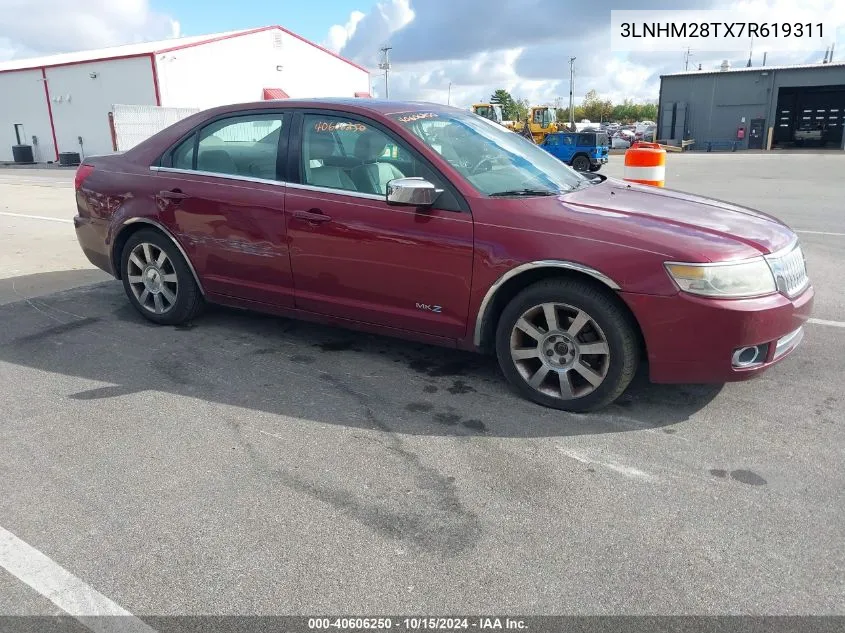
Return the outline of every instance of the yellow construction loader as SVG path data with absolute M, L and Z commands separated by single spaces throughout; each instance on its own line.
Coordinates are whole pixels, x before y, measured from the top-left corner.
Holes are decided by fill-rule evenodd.
M 498 104 L 488 103 L 477 103 L 472 105 L 471 110 L 474 114 L 478 115 L 500 124 L 504 124 L 502 106 Z
M 554 107 L 548 106 L 534 106 L 529 108 L 527 121 L 508 122 L 507 127 L 517 133 L 521 134 L 525 134 L 525 126 L 528 125 L 532 136 L 535 143 L 540 143 L 544 140 L 546 135 L 552 133 L 559 131 L 560 127 L 556 121 L 556 111 Z

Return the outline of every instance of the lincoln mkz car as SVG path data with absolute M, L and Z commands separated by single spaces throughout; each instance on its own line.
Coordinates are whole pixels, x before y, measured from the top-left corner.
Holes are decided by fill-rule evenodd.
M 655 383 L 721 383 L 752 378 L 784 358 L 800 343 L 814 295 L 797 235 L 777 219 L 751 209 L 684 193 L 576 172 L 525 138 L 469 112 L 440 105 L 359 99 L 273 101 L 217 107 L 186 118 L 122 154 L 89 158 L 77 169 L 75 225 L 79 243 L 90 262 L 121 280 L 129 300 L 143 317 L 167 326 L 195 319 L 205 303 L 221 304 L 494 355 L 507 379 L 522 396 L 548 407 L 581 412 L 603 408 L 623 394 L 640 366 Z

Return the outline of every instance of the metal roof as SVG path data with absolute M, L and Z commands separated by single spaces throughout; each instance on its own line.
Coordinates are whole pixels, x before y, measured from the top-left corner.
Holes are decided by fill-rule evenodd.
M 740 67 L 732 68 L 723 71 L 719 68 L 702 70 L 684 71 L 673 73 L 662 74 L 661 77 L 669 77 L 699 75 L 710 74 L 719 74 L 745 72 L 765 72 L 777 70 L 787 70 L 824 69 L 834 67 L 840 68 L 845 67 L 845 62 L 834 62 L 826 63 L 819 62 L 814 64 L 796 65 L 764 66 Z
M 237 30 L 205 35 L 169 39 L 156 41 L 136 43 L 106 48 L 65 53 L 33 58 L 23 58 L 0 63 L 0 73 L 68 65 L 107 60 L 158 54 L 201 45 L 245 35 L 272 30 L 277 30 L 285 33 L 367 72 L 367 69 L 281 26 L 272 25 L 257 28 Z
M 87 62 L 119 57 L 127 57 L 155 53 L 161 50 L 178 46 L 184 46 L 201 44 L 218 38 L 240 34 L 246 31 L 234 31 L 201 36 L 174 38 L 163 40 L 130 44 L 105 48 L 57 54 L 41 57 L 17 59 L 0 63 L 0 71 L 20 70 Z

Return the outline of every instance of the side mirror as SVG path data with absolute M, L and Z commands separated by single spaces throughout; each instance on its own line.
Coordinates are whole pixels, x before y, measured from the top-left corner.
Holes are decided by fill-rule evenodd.
M 436 188 L 434 184 L 419 177 L 410 177 L 408 178 L 398 178 L 388 182 L 386 190 L 386 202 L 390 205 L 394 205 L 424 207 L 433 205 L 442 190 Z

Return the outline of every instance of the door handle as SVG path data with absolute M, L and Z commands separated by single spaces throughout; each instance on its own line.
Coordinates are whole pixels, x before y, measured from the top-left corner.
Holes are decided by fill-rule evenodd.
M 331 221 L 331 217 L 315 209 L 310 211 L 294 211 L 293 216 L 296 219 L 304 220 L 313 223 L 322 223 Z
M 160 191 L 159 196 L 162 198 L 175 201 L 182 200 L 188 197 L 188 194 L 183 193 L 180 189 L 175 189 L 173 190 L 168 190 Z

